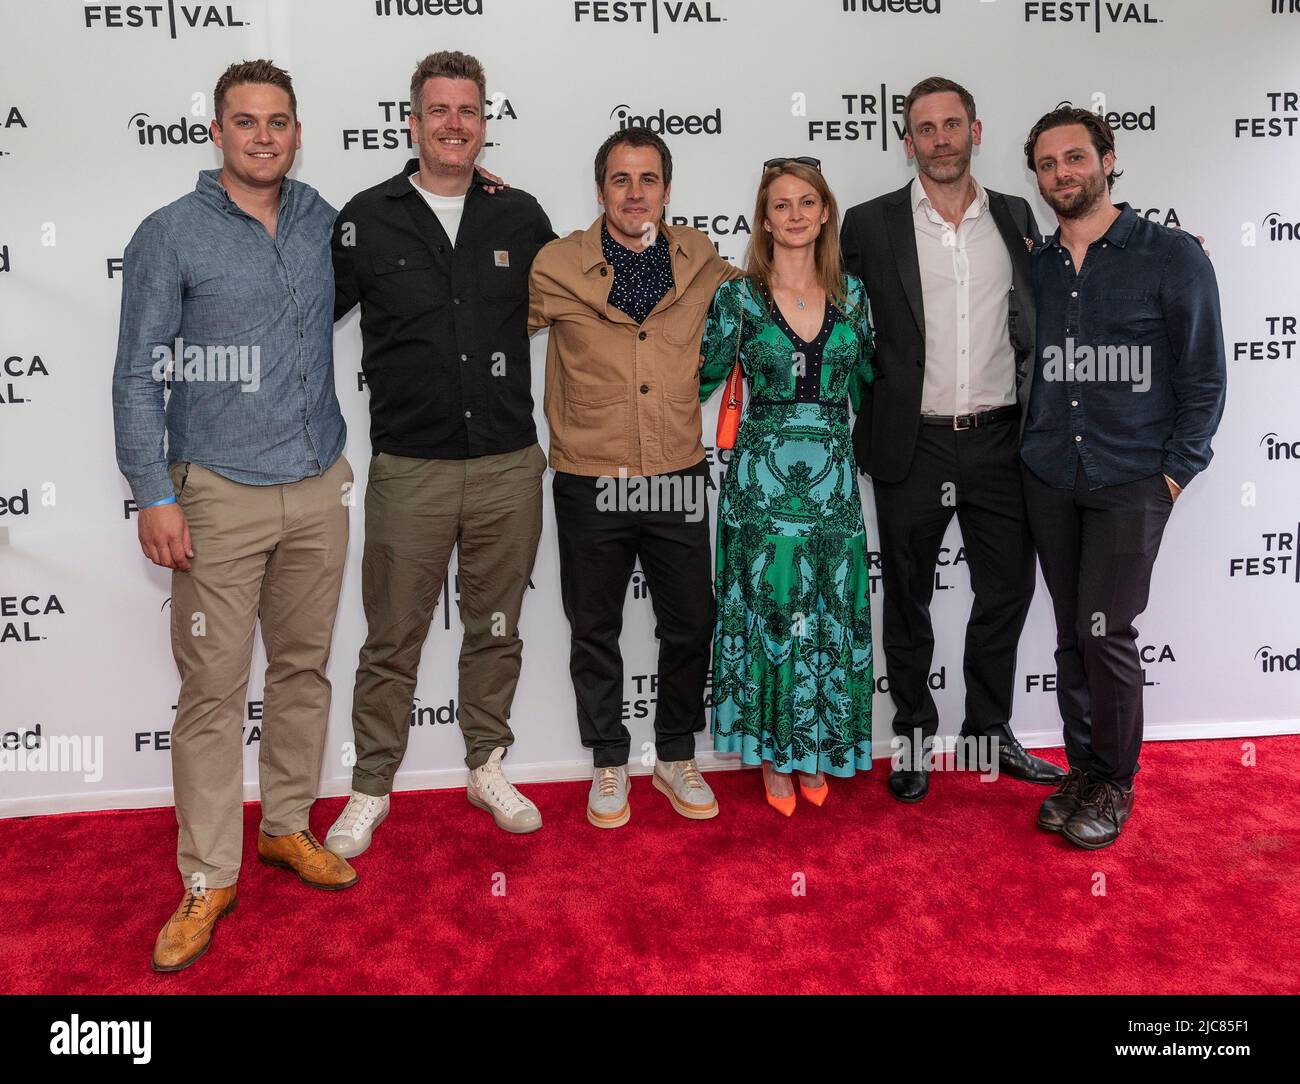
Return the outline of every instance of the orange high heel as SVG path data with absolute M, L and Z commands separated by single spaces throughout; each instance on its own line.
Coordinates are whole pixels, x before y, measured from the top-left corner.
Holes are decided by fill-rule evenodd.
M 829 793 L 828 781 L 823 773 L 823 781 L 821 786 L 815 789 L 807 787 L 802 778 L 799 782 L 799 788 L 804 798 L 813 804 L 819 807 L 823 805 Z
M 763 780 L 767 803 L 786 817 L 792 816 L 795 810 L 797 800 L 793 791 L 790 795 L 782 797 L 774 795 L 768 787 L 766 773 L 760 768 Z

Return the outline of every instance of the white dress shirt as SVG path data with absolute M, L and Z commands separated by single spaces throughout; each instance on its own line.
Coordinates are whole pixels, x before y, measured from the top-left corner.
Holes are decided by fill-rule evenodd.
M 954 415 L 971 413 L 1016 403 L 1015 354 L 1009 338 L 1009 296 L 1012 284 L 1012 260 L 990 211 L 987 192 L 975 182 L 976 197 L 954 230 L 933 207 L 918 176 L 911 185 L 911 203 L 920 270 L 925 322 L 926 353 L 921 410 L 923 414 Z

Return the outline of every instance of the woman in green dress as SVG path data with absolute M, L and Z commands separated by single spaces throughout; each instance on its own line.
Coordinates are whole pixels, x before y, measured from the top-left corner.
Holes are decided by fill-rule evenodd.
M 795 811 L 794 772 L 805 798 L 820 806 L 828 793 L 826 776 L 848 777 L 871 766 L 872 654 L 866 535 L 850 437 L 848 402 L 857 410 L 864 385 L 872 380 L 872 342 L 863 283 L 842 273 L 836 203 L 814 159 L 777 159 L 765 164 L 752 221 L 763 224 L 749 247 L 745 278 L 722 285 L 713 300 L 704 332 L 700 395 L 706 401 L 740 360 L 748 387 L 745 411 L 718 502 L 715 591 L 718 606 L 713 654 L 712 729 L 715 750 L 740 753 L 743 764 L 761 765 L 768 802 L 787 816 Z

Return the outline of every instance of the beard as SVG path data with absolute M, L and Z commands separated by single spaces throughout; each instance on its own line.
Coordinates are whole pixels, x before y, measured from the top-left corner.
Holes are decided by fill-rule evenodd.
M 1100 201 L 1106 189 L 1106 181 L 1103 173 L 1099 173 L 1079 179 L 1077 189 L 1071 193 L 1062 194 L 1049 190 L 1042 191 L 1043 198 L 1052 208 L 1059 218 L 1074 219 L 1083 217 L 1093 210 Z
M 972 150 L 968 147 L 963 150 L 955 150 L 951 157 L 941 158 L 917 156 L 918 168 L 928 177 L 935 182 L 946 183 L 957 179 L 969 168 Z

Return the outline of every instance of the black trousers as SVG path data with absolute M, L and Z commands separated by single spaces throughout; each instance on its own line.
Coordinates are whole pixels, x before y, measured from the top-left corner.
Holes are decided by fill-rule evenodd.
M 619 644 L 625 601 L 635 561 L 639 558 L 649 589 L 660 643 L 655 721 L 656 756 L 669 762 L 694 757 L 694 735 L 705 728 L 704 693 L 708 673 L 715 612 L 706 489 L 707 463 L 659 477 L 681 476 L 699 506 L 654 510 L 625 510 L 610 507 L 598 478 L 556 472 L 553 482 L 563 605 L 571 627 L 571 669 L 582 745 L 592 750 L 596 767 L 624 765 L 630 757 L 630 733 L 623 724 L 623 662 Z
M 1137 771 L 1143 728 L 1143 674 L 1133 621 L 1146 609 L 1152 570 L 1173 503 L 1163 474 L 1090 491 L 1081 465 L 1072 490 L 1047 486 L 1026 468 L 1022 470 L 1030 525 L 1046 583 L 1052 598 L 1057 628 L 1057 695 L 1069 763 L 1099 780 L 1107 780 L 1127 789 Z
M 966 690 L 962 735 L 1010 737 L 1017 645 L 1034 591 L 1033 547 L 1026 522 L 1018 454 L 1018 421 L 1013 417 L 985 427 L 960 431 L 921 425 L 911 472 L 899 483 L 873 482 L 882 555 L 884 647 L 890 692 L 895 706 L 894 733 L 911 739 L 918 729 L 924 738 L 936 735 L 939 717 L 928 682 L 934 646 L 930 607 L 937 563 L 945 532 L 954 514 L 958 517 L 975 597 L 966 630 L 963 670 Z

